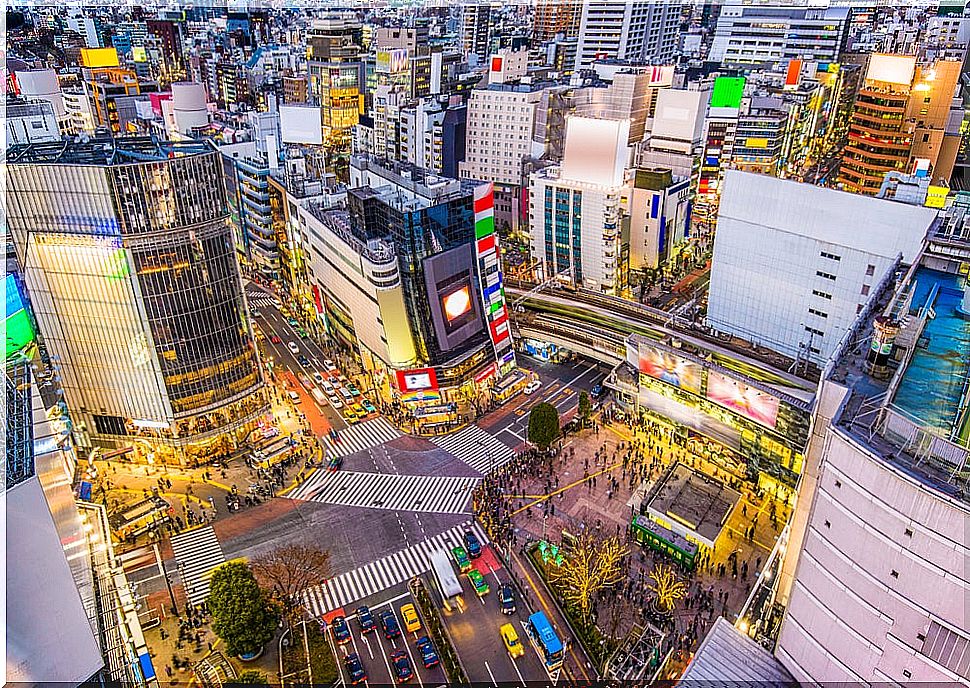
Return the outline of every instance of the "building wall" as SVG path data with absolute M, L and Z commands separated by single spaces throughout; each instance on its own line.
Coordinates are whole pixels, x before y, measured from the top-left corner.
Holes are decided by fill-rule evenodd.
M 907 685 L 933 681 L 939 685 L 967 684 L 969 673 L 965 656 L 957 673 L 957 660 L 970 640 L 970 621 L 964 601 L 970 580 L 966 567 L 970 551 L 968 536 L 970 510 L 965 503 L 947 497 L 889 465 L 840 429 L 829 429 L 819 480 L 789 602 L 775 654 L 800 682 Z M 949 669 L 937 659 L 933 647 L 958 648 Z
M 459 163 L 460 176 L 464 179 L 472 179 L 516 186 L 522 184 L 522 161 L 531 151 L 531 144 L 535 119 L 535 105 L 541 97 L 541 92 L 516 92 L 508 90 L 474 89 L 468 103 L 466 150 L 465 160 Z
M 780 10 L 776 7 L 734 6 L 729 3 L 721 10 L 708 57 L 709 61 L 727 65 L 744 66 L 768 65 L 796 58 L 814 59 L 822 61 L 837 61 L 845 38 L 846 24 L 844 15 L 837 10 L 824 14 L 818 11 L 800 9 Z

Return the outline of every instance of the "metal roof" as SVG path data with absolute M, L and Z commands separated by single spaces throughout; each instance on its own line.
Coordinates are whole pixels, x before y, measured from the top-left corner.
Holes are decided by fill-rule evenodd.
M 689 688 L 693 685 L 716 686 L 720 688 L 783 687 L 798 687 L 797 682 L 779 660 L 753 640 L 743 634 L 724 618 L 719 616 L 677 685 Z

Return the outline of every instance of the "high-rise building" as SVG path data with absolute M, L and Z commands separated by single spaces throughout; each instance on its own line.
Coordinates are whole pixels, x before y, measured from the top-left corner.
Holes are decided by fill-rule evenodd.
M 243 142 L 221 146 L 218 151 L 222 154 L 230 212 L 239 233 L 236 242 L 239 252 L 250 268 L 269 280 L 277 280 L 280 266 L 276 234 L 274 230 L 269 196 L 268 181 L 270 173 L 270 161 L 266 151 L 259 150 L 256 142 Z
M 790 59 L 816 60 L 826 62 L 838 62 L 840 53 L 844 47 L 848 31 L 848 7 L 820 8 L 794 7 L 781 7 L 777 4 L 748 4 L 736 0 L 724 4 L 721 8 L 707 60 L 730 67 L 766 67 L 778 63 L 786 64 Z
M 968 484 L 967 409 L 962 400 L 966 378 L 970 339 L 966 333 L 967 283 L 961 267 L 970 250 L 965 225 L 948 217 L 930 233 L 926 247 L 875 282 L 868 302 L 831 361 L 821 382 L 801 490 L 778 588 L 778 602 L 786 607 L 774 654 L 801 685 L 867 684 L 874 685 L 962 685 L 970 681 L 970 623 L 963 603 L 970 580 L 966 566 L 970 527 L 970 488 Z
M 87 96 L 90 100 L 95 126 L 108 126 L 112 133 L 129 133 L 129 127 L 137 118 L 135 100 L 148 100 L 147 94 L 158 90 L 158 85 L 154 81 L 142 81 L 134 71 L 120 66 L 116 50 L 112 48 L 86 49 L 81 50 L 82 78 Z
M 575 69 L 587 68 L 597 59 L 614 59 L 656 65 L 668 64 L 675 61 L 679 40 L 680 6 L 674 3 L 639 0 L 624 1 L 618 0 L 584 0 L 582 6 Z
M 492 6 L 487 2 L 476 2 L 463 5 L 462 10 L 461 41 L 462 53 L 467 57 L 482 63 L 491 51 Z
M 8 154 L 8 222 L 47 347 L 60 361 L 64 393 L 77 423 L 106 446 L 129 447 L 135 443 L 151 446 L 155 462 L 190 462 L 202 448 L 233 447 L 268 409 L 235 257 L 219 153 L 206 144 L 196 142 L 164 143 L 148 138 L 129 137 L 13 147 Z
M 538 0 L 534 8 L 532 38 L 533 42 L 544 42 L 553 40 L 560 34 L 567 39 L 574 39 L 578 37 L 582 5 L 581 0 Z
M 839 182 L 844 189 L 867 195 L 877 194 L 887 172 L 900 172 L 906 174 L 919 169 L 936 183 L 948 185 L 959 147 L 962 107 L 952 108 L 962 63 L 954 61 L 940 61 L 929 64 L 917 64 L 915 57 L 903 55 L 871 54 L 864 79 L 856 95 L 849 126 L 848 138 L 839 172 Z
M 690 177 L 675 177 L 670 169 L 661 168 L 635 170 L 629 196 L 630 233 L 629 244 L 629 270 L 656 269 L 675 257 L 675 251 L 688 237 L 690 218 L 691 182 Z

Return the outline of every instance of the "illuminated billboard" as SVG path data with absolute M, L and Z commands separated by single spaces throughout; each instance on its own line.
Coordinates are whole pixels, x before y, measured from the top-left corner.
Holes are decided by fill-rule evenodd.
M 408 71 L 408 53 L 407 49 L 395 49 L 391 50 L 381 50 L 377 52 L 376 59 L 376 71 L 380 73 L 398 74 Z
M 132 57 L 134 62 L 138 63 L 142 63 L 147 62 L 147 52 L 145 48 L 141 46 L 132 46 Z
M 701 394 L 702 367 L 698 364 L 649 345 L 639 344 L 638 370 L 645 375 L 697 394 Z
M 468 286 L 464 286 L 442 297 L 442 305 L 446 319 L 451 322 L 470 311 L 472 307 L 471 303 L 470 290 Z
M 414 392 L 428 390 L 437 390 L 438 386 L 435 372 L 433 368 L 420 368 L 422 369 L 401 370 L 397 371 L 397 375 L 398 385 L 401 392 Z
M 722 76 L 716 78 L 714 84 L 710 104 L 710 108 L 739 108 L 740 106 L 744 91 L 745 81 L 745 77 L 726 77 Z
M 93 68 L 116 67 L 120 64 L 116 49 L 112 47 L 107 48 L 81 48 L 81 63 L 83 67 Z
M 442 351 L 450 351 L 460 346 L 484 329 L 485 324 L 482 317 L 482 304 L 477 298 L 473 298 L 474 256 L 472 244 L 464 244 L 450 250 L 427 257 L 423 262 L 426 291 L 435 336 Z
M 774 428 L 776 424 L 779 407 L 779 402 L 778 398 L 714 371 L 708 373 L 707 398 L 720 405 L 737 412 L 763 425 Z
M 34 340 L 34 334 L 33 327 L 16 279 L 13 274 L 7 274 L 5 282 L 6 306 L 5 328 L 6 338 L 6 359 L 20 351 Z

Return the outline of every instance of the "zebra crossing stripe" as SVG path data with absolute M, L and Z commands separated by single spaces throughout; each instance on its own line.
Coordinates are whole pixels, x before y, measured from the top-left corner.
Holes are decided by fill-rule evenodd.
M 179 569 L 182 582 L 188 601 L 192 604 L 199 604 L 208 597 L 210 586 L 209 578 L 212 569 L 226 562 L 224 553 L 212 527 L 207 525 L 172 537 L 171 544 Z
M 384 418 L 379 417 L 339 431 L 338 432 L 339 441 L 335 443 L 328 437 L 324 438 L 327 449 L 327 458 L 347 456 L 391 441 L 401 436 L 400 432 Z
M 346 606 L 406 581 L 431 569 L 430 558 L 433 552 L 443 550 L 448 551 L 455 546 L 462 543 L 464 531 L 471 529 L 485 545 L 489 540 L 477 523 L 464 523 L 376 561 L 333 577 L 324 584 L 308 589 L 304 595 L 304 603 L 313 616 L 319 617 L 335 609 Z
M 399 511 L 409 511 L 429 513 L 464 513 L 471 493 L 482 479 L 473 477 L 399 475 L 363 472 L 339 471 L 335 473 L 322 473 L 308 489 L 288 494 L 289 498 L 328 504 Z
M 445 450 L 478 472 L 485 474 L 505 464 L 514 456 L 514 451 L 495 437 L 477 426 L 471 425 L 456 433 L 430 439 L 435 445 Z

